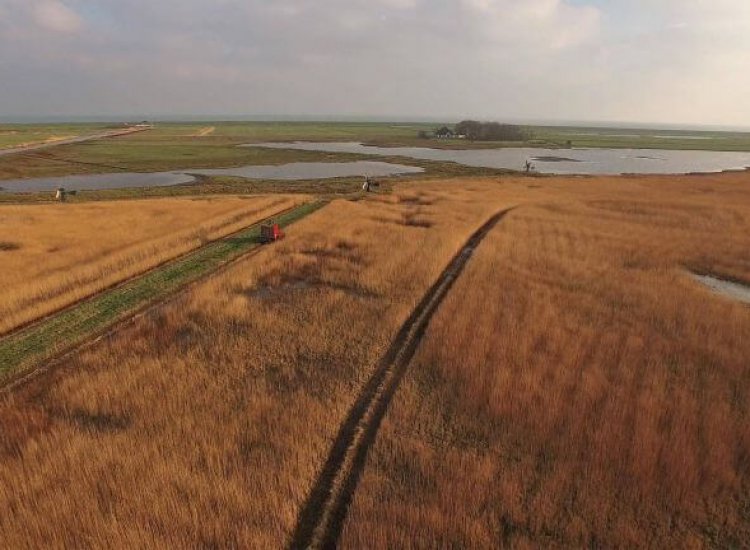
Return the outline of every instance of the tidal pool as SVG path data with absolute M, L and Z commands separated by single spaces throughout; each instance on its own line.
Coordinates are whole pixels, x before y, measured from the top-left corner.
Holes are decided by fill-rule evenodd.
M 366 145 L 358 142 L 293 142 L 289 143 L 270 143 L 246 144 L 241 147 L 263 147 L 267 148 L 364 154 L 378 156 L 397 156 L 425 160 L 454 162 L 468 166 L 500 169 L 523 170 L 526 160 L 532 161 L 537 172 L 551 174 L 609 175 L 626 174 L 674 174 L 719 172 L 729 170 L 743 170 L 750 167 L 750 152 L 732 152 L 637 149 L 556 149 L 530 148 L 468 149 L 456 150 L 415 147 L 382 147 Z
M 36 192 L 53 191 L 61 187 L 69 191 L 143 187 L 160 186 L 166 186 L 190 183 L 195 182 L 195 177 L 184 173 L 170 172 L 144 173 L 124 173 L 93 174 L 53 177 L 0 180 L 0 190 L 7 192 Z
M 219 176 L 285 181 L 316 179 L 325 179 L 355 176 L 364 176 L 379 177 L 420 173 L 425 170 L 418 167 L 374 161 L 360 161 L 356 162 L 328 163 L 320 162 L 292 163 L 275 166 L 249 166 L 221 169 L 190 169 L 182 171 L 157 172 L 153 173 L 115 173 L 5 180 L 0 180 L 0 191 L 11 192 L 39 192 L 52 191 L 61 187 L 71 191 L 166 186 L 194 183 L 197 176 Z
M 188 173 L 206 176 L 217 176 L 238 177 L 252 179 L 287 180 L 318 179 L 358 176 L 365 176 L 378 177 L 407 174 L 412 174 L 424 172 L 423 168 L 398 164 L 374 161 L 358 161 L 354 162 L 336 163 L 308 162 L 292 163 L 275 166 L 248 166 L 237 168 L 192 170 Z

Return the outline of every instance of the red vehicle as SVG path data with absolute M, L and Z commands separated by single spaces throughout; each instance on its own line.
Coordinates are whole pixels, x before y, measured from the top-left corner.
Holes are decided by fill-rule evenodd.
M 261 225 L 260 239 L 262 244 L 270 243 L 284 238 L 284 233 L 277 222 L 272 224 L 265 224 Z

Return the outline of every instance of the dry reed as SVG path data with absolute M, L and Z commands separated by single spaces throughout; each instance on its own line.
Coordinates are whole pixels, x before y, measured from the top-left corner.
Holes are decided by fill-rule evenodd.
M 301 201 L 299 197 L 262 196 L 246 199 L 232 197 L 206 200 L 168 199 L 70 204 L 0 206 L 0 232 L 5 239 L 0 246 L 0 334 L 59 309 L 182 254 L 249 225 Z
M 750 538 L 750 309 L 704 290 L 686 274 L 687 268 L 750 282 L 750 176 L 740 174 L 704 177 L 544 179 L 527 191 L 528 201 L 506 218 L 482 245 L 434 319 L 371 452 L 342 536 L 342 547 L 490 548 L 495 547 L 743 547 Z
M 0 537 L 9 547 L 70 546 L 184 547 L 189 546 L 279 547 L 285 543 L 337 430 L 361 384 L 410 310 L 471 232 L 505 203 L 502 190 L 494 184 L 479 183 L 473 192 L 452 184 L 411 185 L 391 196 L 374 197 L 362 202 L 337 201 L 291 227 L 287 238 L 192 291 L 181 300 L 140 320 L 131 328 L 66 362 L 65 366 L 0 402 Z

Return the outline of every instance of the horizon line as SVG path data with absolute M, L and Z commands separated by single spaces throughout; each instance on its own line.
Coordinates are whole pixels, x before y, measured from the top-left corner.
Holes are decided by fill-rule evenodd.
M 158 123 L 223 122 L 288 122 L 365 123 L 412 123 L 425 124 L 454 123 L 464 120 L 494 121 L 527 126 L 620 128 L 621 129 L 645 129 L 722 131 L 729 132 L 750 132 L 750 126 L 706 123 L 655 122 L 603 120 L 547 119 L 529 119 L 510 117 L 468 116 L 452 116 L 438 117 L 395 115 L 389 116 L 348 114 L 344 115 L 326 115 L 322 114 L 310 115 L 297 114 L 293 115 L 271 114 L 267 115 L 257 114 L 244 115 L 234 114 L 220 114 L 152 113 L 147 114 L 57 115 L 48 114 L 40 115 L 12 115 L 0 114 L 0 124 L 53 124 L 94 122 L 101 123 L 114 123 L 148 121 Z

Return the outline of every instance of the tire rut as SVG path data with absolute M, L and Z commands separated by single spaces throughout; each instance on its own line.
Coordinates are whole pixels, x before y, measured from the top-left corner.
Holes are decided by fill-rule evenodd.
M 290 545 L 292 550 L 312 548 L 336 548 L 351 501 L 365 464 L 368 451 L 375 439 L 383 418 L 405 372 L 432 317 L 471 257 L 478 245 L 512 208 L 508 208 L 495 214 L 471 236 L 451 261 L 402 326 L 373 374 L 363 387 L 341 426 L 325 463 L 299 515 Z

